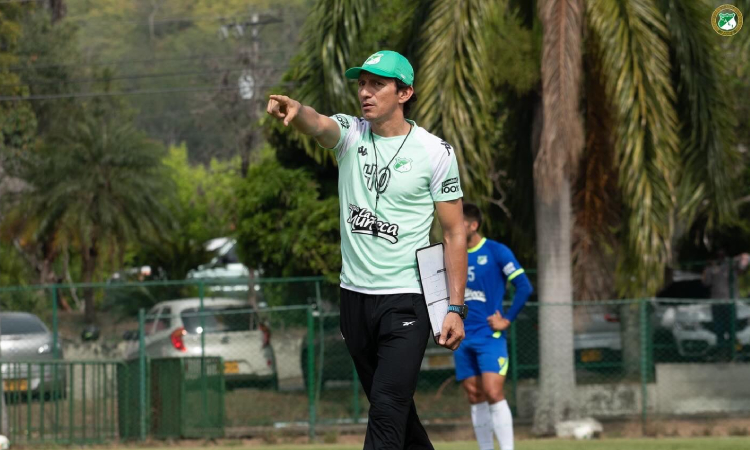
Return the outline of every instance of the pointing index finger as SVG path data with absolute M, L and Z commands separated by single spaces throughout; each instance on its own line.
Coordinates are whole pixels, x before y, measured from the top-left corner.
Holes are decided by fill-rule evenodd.
M 269 97 L 270 99 L 275 100 L 281 103 L 288 103 L 289 99 L 288 97 L 281 95 L 270 95 Z

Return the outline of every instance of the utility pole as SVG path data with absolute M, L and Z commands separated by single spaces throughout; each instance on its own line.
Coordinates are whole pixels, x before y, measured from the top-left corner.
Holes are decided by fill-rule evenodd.
M 65 4 L 65 0 L 49 0 L 49 3 L 46 5 L 50 8 L 52 15 L 52 22 L 53 24 L 59 21 L 66 15 L 67 9 Z
M 252 12 L 249 21 L 236 21 L 226 24 L 222 24 L 219 30 L 219 37 L 224 40 L 232 37 L 243 40 L 247 35 L 252 43 L 249 47 L 241 46 L 238 57 L 239 62 L 244 68 L 238 80 L 238 85 L 240 98 L 248 103 L 248 107 L 241 108 L 247 112 L 248 125 L 240 129 L 237 139 L 237 144 L 241 159 L 241 173 L 244 178 L 249 170 L 251 152 L 259 140 L 258 136 L 259 130 L 256 124 L 258 118 L 259 106 L 262 102 L 260 89 L 267 75 L 261 67 L 261 51 L 262 41 L 260 33 L 263 26 L 283 22 L 279 17 Z
M 241 45 L 238 54 L 238 61 L 243 69 L 238 79 L 239 109 L 228 113 L 239 117 L 240 122 L 237 127 L 236 135 L 236 144 L 239 151 L 241 162 L 241 174 L 244 179 L 247 175 L 250 164 L 252 151 L 257 145 L 260 140 L 259 134 L 260 130 L 257 124 L 260 106 L 263 102 L 261 89 L 272 73 L 267 68 L 263 68 L 261 62 L 261 55 L 262 41 L 260 34 L 263 26 L 283 22 L 280 18 L 268 14 L 262 15 L 257 12 L 252 12 L 249 21 L 236 21 L 221 25 L 218 33 L 221 40 L 225 40 L 230 38 L 241 39 L 249 37 L 251 45 Z M 256 286 L 256 268 L 249 266 L 248 283 L 248 301 L 254 310 L 258 312 L 258 306 Z M 229 108 L 236 102 L 230 100 Z

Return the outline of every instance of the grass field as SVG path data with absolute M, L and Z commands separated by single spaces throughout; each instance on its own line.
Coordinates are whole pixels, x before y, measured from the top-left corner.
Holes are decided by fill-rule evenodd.
M 725 438 L 718 437 L 714 438 L 700 438 L 678 439 L 669 438 L 661 439 L 609 439 L 586 441 L 552 440 L 524 440 L 516 442 L 515 449 L 520 450 L 658 450 L 746 450 L 750 448 L 750 438 L 729 437 Z M 245 447 L 226 447 L 227 450 L 261 449 L 266 450 L 360 450 L 362 446 L 352 445 L 322 444 L 315 445 L 276 445 Z M 436 443 L 436 450 L 478 450 L 476 442 L 470 441 L 466 442 L 458 442 Z M 184 450 L 205 450 L 206 447 Z

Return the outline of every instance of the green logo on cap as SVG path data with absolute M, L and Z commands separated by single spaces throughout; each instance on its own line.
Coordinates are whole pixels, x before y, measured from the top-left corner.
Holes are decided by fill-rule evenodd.
M 379 53 L 377 53 L 372 55 L 365 61 L 364 65 L 369 65 L 378 64 L 380 61 L 383 55 Z

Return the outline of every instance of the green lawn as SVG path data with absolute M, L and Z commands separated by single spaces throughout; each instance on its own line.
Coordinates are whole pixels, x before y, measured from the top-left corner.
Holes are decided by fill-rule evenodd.
M 699 438 L 677 439 L 670 438 L 658 439 L 610 439 L 587 441 L 550 440 L 524 440 L 516 442 L 515 449 L 520 450 L 672 450 L 746 450 L 750 448 L 750 438 L 718 438 Z M 275 450 L 360 450 L 361 446 L 324 444 L 319 445 L 268 446 L 258 447 L 252 447 L 252 449 Z M 436 444 L 436 450 L 477 450 L 478 448 L 475 442 L 450 442 Z M 230 449 L 236 450 L 240 447 L 226 447 Z

